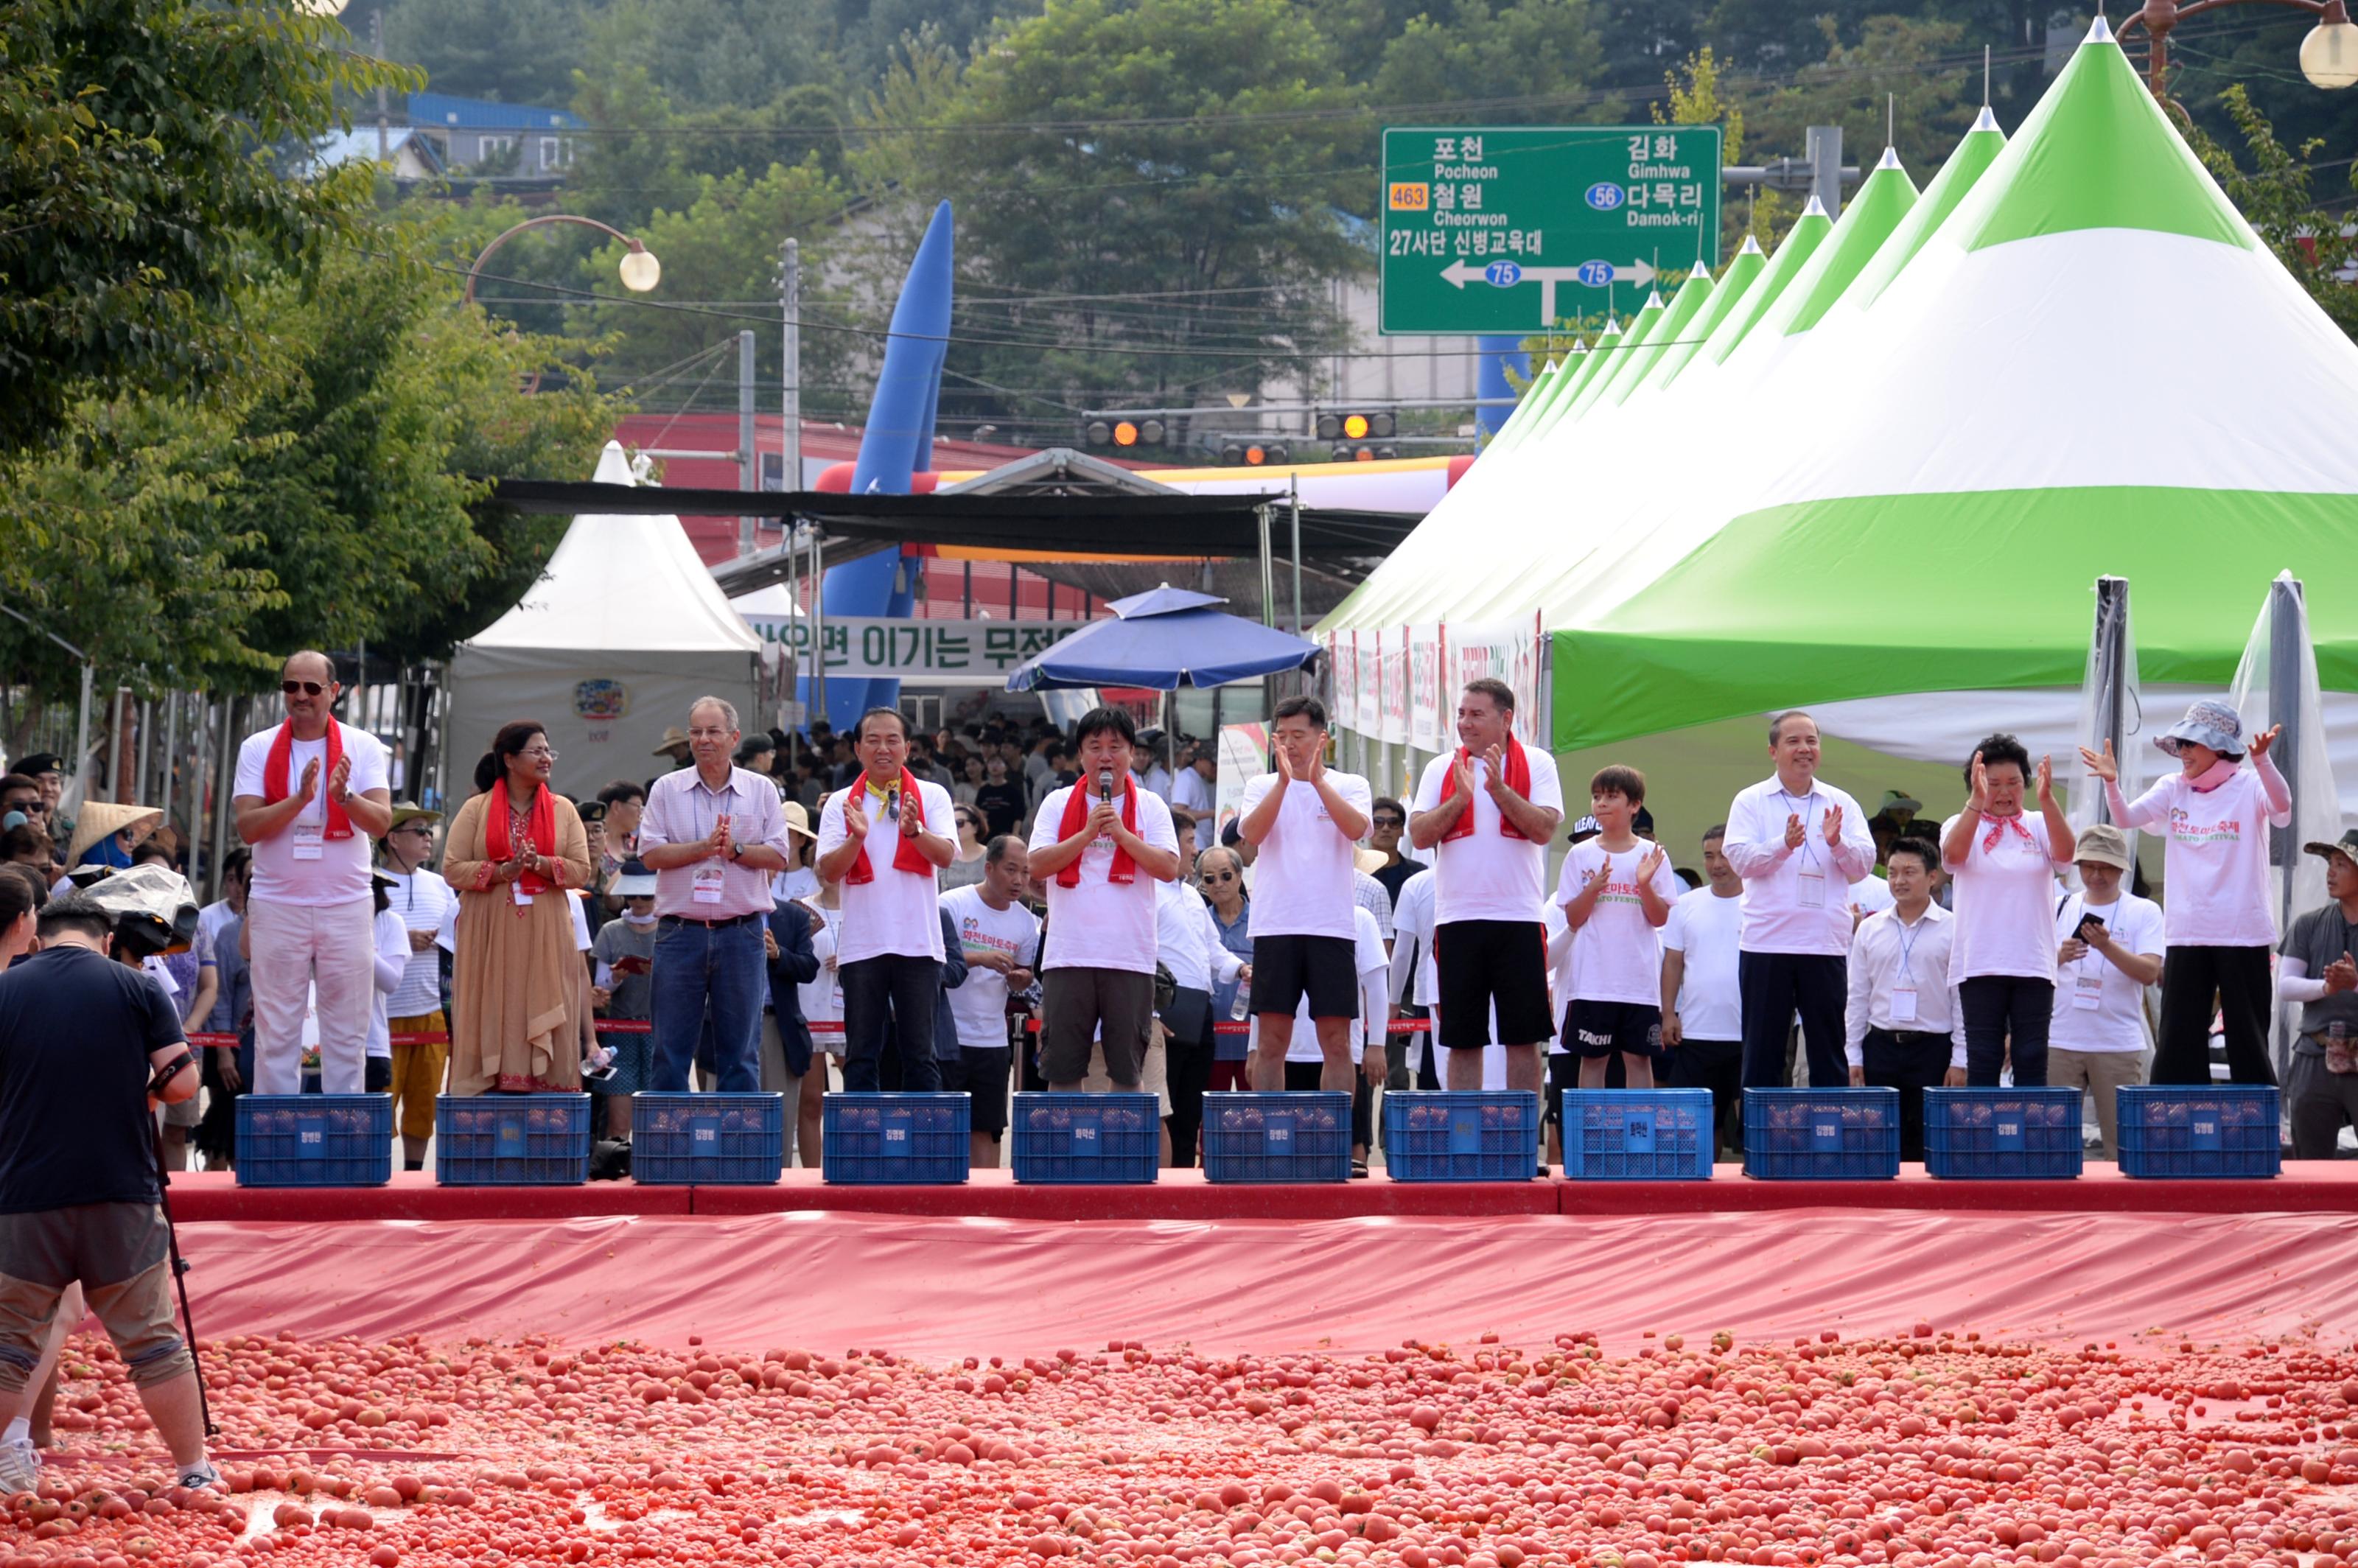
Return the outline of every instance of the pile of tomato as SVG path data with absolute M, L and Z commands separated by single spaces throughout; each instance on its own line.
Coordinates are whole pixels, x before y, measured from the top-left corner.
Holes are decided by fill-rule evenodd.
M 39 1492 L 9 1498 L 0 1568 L 370 1564 L 373 1568 L 659 1562 L 899 1568 L 1051 1563 L 1165 1568 L 1341 1563 L 1422 1568 L 1650 1568 L 1686 1562 L 1953 1568 L 2174 1563 L 2358 1568 L 2358 1353 L 2302 1340 L 2205 1346 L 2170 1337 L 2076 1346 L 2001 1343 L 1923 1326 L 1899 1338 L 1738 1344 L 1731 1335 L 1661 1337 L 1614 1355 L 1581 1333 L 1543 1346 L 1405 1345 L 1377 1355 L 1237 1355 L 1128 1343 L 1050 1356 L 923 1365 L 886 1351 L 521 1343 L 319 1342 L 239 1335 L 202 1347 L 227 1497 L 179 1491 L 107 1346 L 76 1340 L 59 1410 L 60 1444 Z

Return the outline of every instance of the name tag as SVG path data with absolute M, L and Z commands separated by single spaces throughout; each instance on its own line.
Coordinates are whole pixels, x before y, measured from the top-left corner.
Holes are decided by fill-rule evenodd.
M 290 843 L 291 858 L 297 860 L 319 860 L 323 855 L 324 823 L 298 820 L 292 827 Z
M 694 1152 L 700 1154 L 710 1154 L 718 1152 L 718 1135 L 719 1130 L 717 1119 L 712 1118 L 695 1118 L 690 1120 L 689 1127 L 691 1146 Z
M 706 862 L 699 865 L 695 874 L 692 892 L 693 902 L 707 904 L 716 904 L 721 902 L 725 880 L 724 868 L 717 863 Z
M 1836 1119 L 1813 1117 L 1810 1124 L 1811 1145 L 1813 1150 L 1821 1152 L 1839 1152 L 1843 1145 L 1842 1123 Z
M 1797 902 L 1800 907 L 1809 909 L 1823 908 L 1825 902 L 1826 880 L 1823 873 L 1803 869 L 1797 877 Z
M 2102 1005 L 2103 979 L 2101 975 L 2075 975 L 2071 1004 L 2076 1011 L 2097 1011 Z
M 2025 1147 L 2025 1122 L 2019 1114 L 2003 1113 L 1996 1118 L 1994 1127 L 1994 1142 L 1996 1149 L 2006 1152 L 2019 1152 Z
M 1914 1023 L 1918 1018 L 1918 993 L 1912 987 L 1894 989 L 1890 995 L 1890 1010 L 1894 1023 Z
M 510 884 L 514 903 L 520 906 L 530 906 L 534 902 L 534 895 L 526 892 L 520 880 Z

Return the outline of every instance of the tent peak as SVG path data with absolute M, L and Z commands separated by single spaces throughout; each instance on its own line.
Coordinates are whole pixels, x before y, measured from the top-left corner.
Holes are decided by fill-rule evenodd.
M 2115 39 L 2106 19 L 2100 11 L 2093 19 L 2089 32 L 2083 41 L 2087 44 L 2102 44 L 2115 43 Z
M 1831 221 L 1830 215 L 1817 194 L 1812 193 L 1806 202 L 1800 216 L 1805 219 L 1812 215 Z
M 1641 309 L 1660 309 L 1664 306 L 1658 287 L 1650 289 L 1649 297 Z
M 1755 234 L 1747 232 L 1738 249 L 1737 254 L 1750 254 L 1760 255 L 1765 254 Z
M 610 440 L 602 449 L 593 477 L 594 482 L 632 486 L 638 482 L 629 457 L 619 441 Z
M 2003 135 L 2002 129 L 1990 106 L 1985 103 L 1981 109 L 1976 118 L 1968 130 L 1968 135 L 1978 133 L 1996 133 Z
M 1896 151 L 1896 147 L 1887 145 L 1876 167 L 1879 169 L 1905 169 Z

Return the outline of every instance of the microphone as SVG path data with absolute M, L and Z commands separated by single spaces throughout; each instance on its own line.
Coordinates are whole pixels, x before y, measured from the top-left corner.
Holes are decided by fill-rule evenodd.
M 1101 801 L 1109 804 L 1111 800 L 1113 777 L 1113 770 L 1107 768 L 1099 773 L 1099 789 Z

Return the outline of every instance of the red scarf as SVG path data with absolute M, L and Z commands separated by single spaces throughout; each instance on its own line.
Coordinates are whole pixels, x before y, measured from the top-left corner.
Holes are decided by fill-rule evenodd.
M 2035 844 L 2035 839 L 2028 832 L 2020 811 L 2011 816 L 2002 817 L 1985 813 L 1985 820 L 1990 823 L 1989 830 L 1984 838 L 1982 848 L 1985 853 L 1995 851 L 2008 827 L 2028 844 Z
M 1507 739 L 1505 752 L 1505 783 L 1509 788 L 1528 799 L 1531 786 L 1529 761 L 1519 741 L 1510 734 Z M 1451 767 L 1445 773 L 1437 805 L 1446 805 L 1456 790 L 1456 766 L 1462 762 L 1470 772 L 1474 765 L 1467 749 L 1460 746 Z M 1443 836 L 1442 842 L 1467 837 L 1474 833 L 1474 812 L 1471 801 L 1456 821 Z M 1520 839 L 1527 838 L 1502 811 L 1498 826 L 1501 836 Z
M 1093 799 L 1084 783 L 1072 785 L 1062 816 L 1058 834 L 1059 839 L 1069 839 L 1080 830 L 1089 812 Z M 1136 868 L 1132 856 L 1116 840 L 1107 880 L 1114 885 L 1128 885 L 1135 881 Z M 1125 775 L 1121 795 L 1120 820 L 1124 830 L 1136 834 L 1136 795 Z M 1069 889 L 1076 886 L 1079 879 L 1079 860 L 1078 856 L 1055 875 L 1057 885 Z
M 264 778 L 264 803 L 272 804 L 289 798 L 293 732 L 290 719 L 283 722 L 273 741 L 265 761 Z M 325 752 L 318 783 L 323 790 L 343 755 L 338 722 L 329 719 L 325 733 Z M 331 797 L 325 799 L 325 839 L 337 840 L 352 838 L 353 830 L 348 813 Z
M 557 853 L 552 794 L 546 784 L 538 785 L 528 811 L 527 834 L 533 849 L 538 856 L 553 858 Z M 512 859 L 514 851 L 511 827 L 513 803 L 507 793 L 508 782 L 502 780 L 500 805 L 487 812 L 486 837 L 486 858 L 493 863 L 503 863 Z M 528 868 L 514 884 L 529 896 L 549 891 L 550 882 Z
M 937 870 L 917 849 L 914 837 L 903 833 L 898 836 L 892 863 L 895 871 L 935 877 Z M 921 830 L 927 826 L 922 794 L 915 777 L 904 767 L 902 772 L 900 788 L 900 810 L 904 814 L 914 810 Z M 843 880 L 845 885 L 863 885 L 874 881 L 874 871 L 863 839 L 853 865 Z M 864 776 L 847 791 L 844 801 L 847 809 L 857 795 L 866 793 L 867 782 Z

